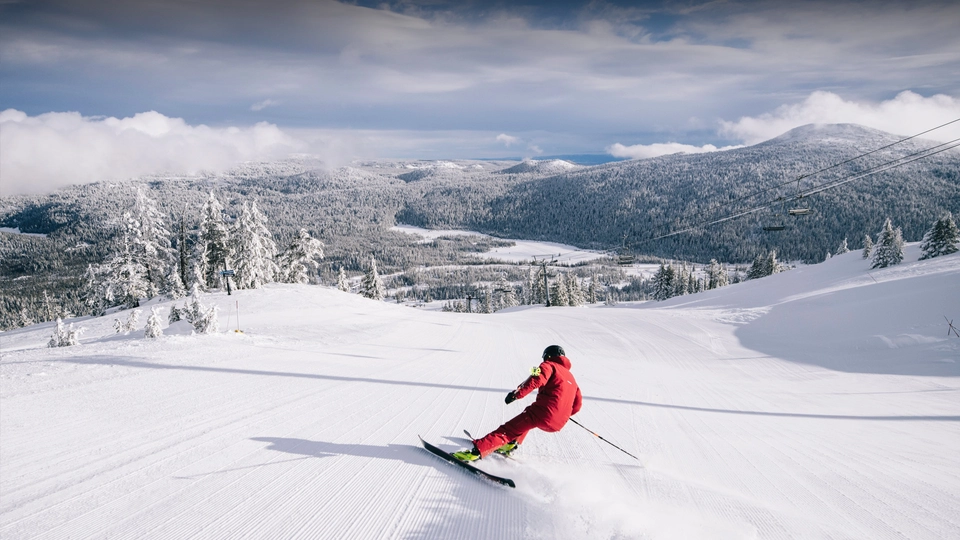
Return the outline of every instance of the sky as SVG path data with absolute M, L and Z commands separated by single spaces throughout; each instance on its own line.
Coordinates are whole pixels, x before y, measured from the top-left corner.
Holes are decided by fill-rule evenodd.
M 759 142 L 810 122 L 852 122 L 909 135 L 960 116 L 960 3 L 952 1 L 657 1 L 461 1 L 427 0 L 380 2 L 209 0 L 0 0 L 0 196 L 49 189 L 73 183 L 165 172 L 190 173 L 227 168 L 240 161 L 281 158 L 294 153 L 314 154 L 333 167 L 372 158 L 455 159 L 595 153 L 642 159 L 678 151 L 705 152 Z

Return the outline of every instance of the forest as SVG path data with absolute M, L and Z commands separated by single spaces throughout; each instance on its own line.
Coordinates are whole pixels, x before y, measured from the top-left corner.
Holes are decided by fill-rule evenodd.
M 734 268 L 775 251 L 781 261 L 819 262 L 845 241 L 858 250 L 865 235 L 876 235 L 889 217 L 908 241 L 917 241 L 943 212 L 960 213 L 960 153 L 954 149 L 804 197 L 796 197 L 937 145 L 919 138 L 894 145 L 900 137 L 855 125 L 805 126 L 755 146 L 706 154 L 681 154 L 585 167 L 555 160 L 523 163 L 503 161 L 375 161 L 329 170 L 305 157 L 273 163 L 247 163 L 225 173 L 186 177 L 158 176 L 74 186 L 50 194 L 0 198 L 0 283 L 0 329 L 20 326 L 25 313 L 31 321 L 50 320 L 55 312 L 77 313 L 82 279 L 89 265 L 103 264 L 118 250 L 123 214 L 134 205 L 138 188 L 154 201 L 168 228 L 183 222 L 187 231 L 182 242 L 197 242 L 201 209 L 212 192 L 221 202 L 226 223 L 237 220 L 245 203 L 257 203 L 278 246 L 285 246 L 303 229 L 323 243 L 323 255 L 314 280 L 332 286 L 342 266 L 350 277 L 362 276 L 372 255 L 391 286 L 425 301 L 463 298 L 473 282 L 493 283 L 502 275 L 521 283 L 530 266 L 488 266 L 472 255 L 516 239 L 552 241 L 612 253 L 605 263 L 605 287 L 617 282 L 621 300 L 646 298 L 653 286 L 627 277 L 617 266 L 617 256 L 650 262 L 673 260 L 704 266 L 714 259 Z M 472 230 L 494 237 L 450 236 L 427 242 L 389 229 L 399 223 L 430 228 Z M 753 208 L 753 213 L 713 225 L 700 226 Z M 893 145 L 856 160 L 862 153 Z M 583 278 L 598 271 L 580 269 Z M 692 231 L 658 238 L 690 227 Z

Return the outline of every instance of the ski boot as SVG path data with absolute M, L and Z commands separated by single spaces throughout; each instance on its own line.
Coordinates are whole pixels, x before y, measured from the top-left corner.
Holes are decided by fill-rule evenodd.
M 477 460 L 481 458 L 479 451 L 475 447 L 469 450 L 464 450 L 452 453 L 451 455 L 455 458 L 461 461 L 465 462 L 469 462 Z
M 519 447 L 519 444 L 514 440 L 496 449 L 495 452 L 502 455 L 506 457 L 510 457 L 513 452 Z

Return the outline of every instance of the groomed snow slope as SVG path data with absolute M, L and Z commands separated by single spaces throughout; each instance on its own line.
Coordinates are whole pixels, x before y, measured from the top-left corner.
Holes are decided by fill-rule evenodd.
M 960 255 L 866 273 L 867 263 L 853 253 L 769 278 L 658 304 L 581 308 L 529 308 L 491 315 L 428 312 L 372 301 L 317 286 L 279 286 L 205 298 L 220 305 L 222 325 L 238 300 L 243 334 L 169 336 L 153 341 L 111 333 L 112 317 L 80 321 L 87 329 L 81 346 L 45 350 L 50 323 L 2 334 L 0 425 L 0 538 L 31 538 L 432 538 L 596 538 L 705 539 L 758 538 L 943 539 L 960 537 L 960 338 L 947 338 L 943 315 L 960 320 Z M 425 452 L 418 444 L 418 434 L 450 450 L 467 445 L 462 429 L 482 434 L 518 412 L 532 398 L 506 406 L 502 397 L 525 377 L 546 344 L 563 344 L 586 397 L 579 421 L 642 458 L 638 463 L 571 424 L 558 434 L 532 433 L 514 462 L 490 457 L 480 466 L 517 480 L 516 491 L 485 483 Z M 915 245 L 906 260 L 917 260 Z

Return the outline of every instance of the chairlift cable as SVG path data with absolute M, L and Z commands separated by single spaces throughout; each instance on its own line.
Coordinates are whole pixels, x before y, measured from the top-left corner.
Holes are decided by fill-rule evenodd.
M 777 190 L 795 182 L 797 183 L 797 193 L 799 193 L 800 181 L 820 174 L 888 148 L 892 147 L 907 141 L 958 122 L 960 122 L 960 117 L 948 122 L 921 132 L 901 139 L 870 151 L 862 153 L 858 155 L 810 173 L 803 174 L 795 179 L 788 180 L 783 182 L 737 198 L 718 205 L 711 210 L 722 208 L 765 194 L 771 191 Z
M 889 170 L 956 148 L 960 147 L 960 137 L 951 141 L 891 160 L 860 172 L 849 175 L 841 180 L 818 187 L 799 194 L 790 200 L 799 200 L 872 175 Z M 778 197 L 746 210 L 717 219 L 696 224 L 686 228 L 648 239 L 635 242 L 634 245 L 642 244 L 705 228 L 741 217 L 768 209 L 772 205 L 786 201 L 783 197 Z

